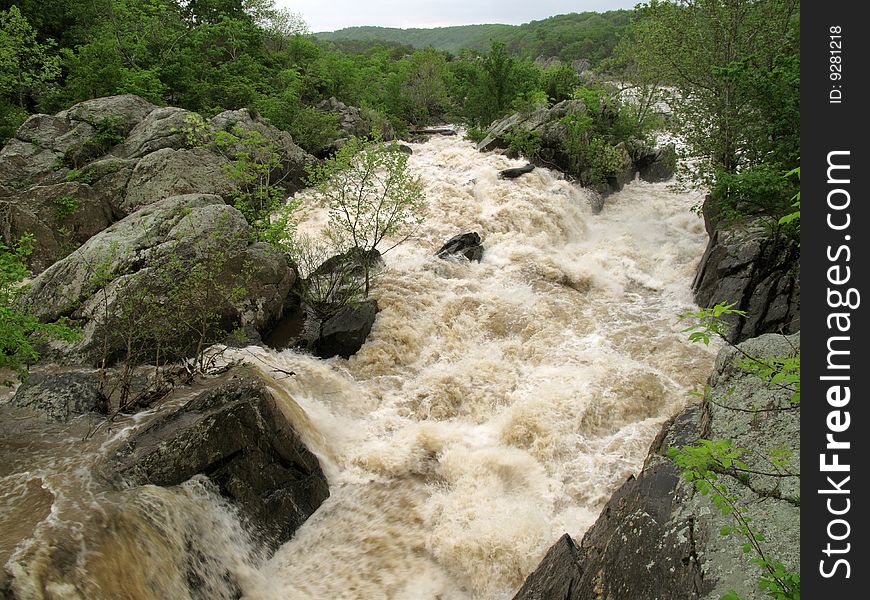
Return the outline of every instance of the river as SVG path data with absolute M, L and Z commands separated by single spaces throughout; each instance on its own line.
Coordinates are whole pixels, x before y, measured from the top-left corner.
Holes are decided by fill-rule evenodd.
M 152 598 L 153 582 L 140 581 L 142 570 L 165 580 L 161 595 L 167 598 L 323 599 L 509 599 L 552 543 L 565 531 L 580 540 L 616 487 L 639 469 L 662 422 L 690 401 L 689 390 L 704 383 L 715 357 L 710 349 L 686 341 L 676 316 L 693 307 L 690 284 L 707 239 L 702 221 L 689 210 L 699 197 L 638 181 L 608 198 L 601 214 L 593 215 L 587 192 L 542 168 L 514 180 L 497 180 L 498 170 L 523 164 L 498 154 L 482 154 L 460 137 L 435 137 L 427 144 L 414 144 L 408 166 L 422 179 L 428 202 L 428 216 L 416 235 L 384 256 L 387 264 L 371 291 L 381 309 L 367 343 L 352 359 L 321 360 L 290 350 L 280 352 L 254 347 L 227 353 L 260 369 L 327 475 L 332 496 L 271 558 L 253 546 L 206 481 L 194 480 L 177 489 L 105 490 L 89 476 L 89 467 L 138 425 L 135 418 L 84 443 L 76 426 L 51 432 L 1 425 L 0 509 L 4 530 L 0 551 L 21 598 Z M 451 236 L 468 231 L 479 232 L 486 250 L 482 263 L 435 259 L 433 252 Z M 76 565 L 59 577 L 43 558 L 63 542 Z M 202 561 L 195 592 L 178 564 Z M 312 210 L 307 228 L 323 222 L 324 210 Z M 230 571 L 238 584 L 228 587 L 217 573 Z M 90 583 L 66 584 L 63 577 Z

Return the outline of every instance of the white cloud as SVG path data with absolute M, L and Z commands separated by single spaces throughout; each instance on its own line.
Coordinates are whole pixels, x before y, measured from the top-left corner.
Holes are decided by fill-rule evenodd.
M 302 14 L 313 31 L 330 31 L 350 26 L 373 25 L 389 27 L 431 27 L 480 23 L 503 23 L 518 24 L 555 15 L 574 12 L 595 11 L 599 12 L 633 7 L 639 0 L 397 0 L 276 0 L 276 4 Z

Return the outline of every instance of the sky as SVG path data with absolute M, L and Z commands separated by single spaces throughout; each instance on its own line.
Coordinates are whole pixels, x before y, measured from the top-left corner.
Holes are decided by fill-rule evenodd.
M 388 27 L 427 27 L 487 23 L 519 24 L 565 13 L 590 11 L 603 12 L 609 10 L 633 8 L 640 0 L 404 0 L 276 0 L 276 5 L 301 13 L 313 32 L 330 31 L 352 26 L 373 25 Z

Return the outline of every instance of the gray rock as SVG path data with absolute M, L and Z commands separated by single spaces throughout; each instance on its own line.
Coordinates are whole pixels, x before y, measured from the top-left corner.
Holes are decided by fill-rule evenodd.
M 531 173 L 535 169 L 535 165 L 531 164 L 527 164 L 522 167 L 503 170 L 499 172 L 498 177 L 500 179 L 514 179 L 519 177 L 524 174 Z
M 204 265 L 211 271 L 205 280 L 191 280 L 172 294 L 185 304 L 174 306 L 178 319 L 190 310 L 192 319 L 198 311 L 210 311 L 226 327 L 250 325 L 265 332 L 280 316 L 285 298 L 296 277 L 283 255 L 266 244 L 249 244 L 250 229 L 243 216 L 217 196 L 191 194 L 169 198 L 147 206 L 96 235 L 77 250 L 36 277 L 24 297 L 32 312 L 46 323 L 68 316 L 82 323 L 83 339 L 72 344 L 54 343 L 52 349 L 66 360 L 96 362 L 105 356 L 114 357 L 125 348 L 126 322 L 153 307 L 163 306 L 167 302 L 163 286 L 174 286 L 158 276 L 169 264 L 181 278 Z M 164 337 L 153 342 L 167 344 L 188 339 L 192 333 L 182 330 L 175 332 L 163 332 Z M 130 303 L 141 296 L 150 303 L 133 312 Z M 244 296 L 231 292 L 235 288 L 245 289 Z
M 576 552 L 564 538 L 552 549 L 517 594 L 516 600 L 555 598 L 582 600 L 590 598 L 642 598 L 646 600 L 715 600 L 731 590 L 747 600 L 767 598 L 758 588 L 759 569 L 742 550 L 743 540 L 734 534 L 723 538 L 721 528 L 734 525 L 732 517 L 723 515 L 707 496 L 699 494 L 666 456 L 667 448 L 692 443 L 699 438 L 732 440 L 733 446 L 749 450 L 743 458 L 756 473 L 738 477 L 723 473 L 718 480 L 767 539 L 762 543 L 768 556 L 784 563 L 787 568 L 799 571 L 800 523 L 800 487 L 799 474 L 800 410 L 751 412 L 759 408 L 789 407 L 791 392 L 768 384 L 738 366 L 744 354 L 728 347 L 719 354 L 711 381 L 712 391 L 703 405 L 692 405 L 666 424 L 653 444 L 641 474 L 628 480 L 610 499 L 595 524 L 588 530 Z M 759 358 L 786 357 L 799 350 L 799 337 L 768 334 L 740 344 L 742 352 Z M 775 469 L 762 457 L 775 448 L 792 453 L 780 477 L 763 474 Z
M 86 184 L 75 182 L 65 182 L 53 185 L 37 186 L 13 194 L 6 198 L 0 198 L 0 212 L 6 212 L 6 230 L 3 236 L 8 240 L 16 240 L 29 232 L 34 238 L 34 252 L 27 259 L 32 273 L 38 274 L 59 259 L 73 251 L 97 233 L 109 226 L 114 220 L 112 208 L 105 201 L 105 197 Z
M 336 356 L 347 358 L 359 351 L 371 330 L 378 311 L 378 306 L 376 300 L 367 300 L 360 303 L 349 304 L 343 307 L 333 316 L 324 323 L 319 337 L 314 343 L 314 353 L 321 358 L 330 358 Z
M 114 119 L 118 124 L 120 133 L 125 136 L 152 111 L 157 107 L 138 96 L 126 94 L 88 100 L 79 103 L 64 111 L 58 113 L 57 117 L 71 121 L 78 121 L 87 123 L 94 127 L 98 126 L 106 119 Z
M 708 223 L 708 228 L 713 229 L 707 248 L 698 267 L 693 284 L 694 299 L 700 306 L 711 307 L 722 302 L 735 303 L 734 308 L 748 312 L 748 317 L 729 316 L 726 320 L 729 324 L 728 338 L 732 341 L 740 341 L 766 333 L 774 332 L 793 333 L 799 330 L 800 324 L 799 245 L 794 241 L 772 237 L 760 219 L 748 219 L 741 223 L 730 225 Z
M 463 256 L 470 261 L 481 262 L 485 250 L 481 244 L 481 238 L 477 232 L 469 232 L 471 233 L 460 234 L 450 239 L 436 252 L 436 256 L 443 259 L 452 256 Z
M 150 153 L 167 148 L 172 149 L 180 149 L 188 146 L 187 132 L 192 126 L 192 121 L 198 116 L 194 113 L 177 107 L 161 107 L 152 111 L 139 123 L 131 130 L 127 138 L 118 150 L 118 154 L 126 158 L 140 158 Z
M 170 148 L 163 148 L 152 153 L 139 160 L 131 174 L 124 199 L 119 208 L 125 214 L 131 214 L 142 207 L 173 196 L 196 193 L 203 194 L 213 194 L 221 196 L 226 200 L 237 187 L 227 174 L 225 168 L 229 163 L 223 158 L 203 148 L 175 150 Z
M 10 403 L 21 408 L 27 408 L 43 414 L 53 421 L 66 422 L 84 414 L 97 413 L 105 415 L 108 411 L 109 403 L 102 391 L 97 373 L 77 371 L 51 374 L 33 374 L 16 392 Z
M 258 118 L 254 118 L 246 108 L 233 111 L 224 111 L 213 118 L 209 123 L 214 129 L 227 131 L 233 133 L 236 127 L 246 131 L 255 131 L 266 139 L 279 155 L 281 166 L 273 171 L 271 175 L 271 180 L 287 190 L 288 194 L 302 188 L 307 178 L 307 167 L 315 163 L 316 159 L 294 143 L 291 135 Z M 235 147 L 230 146 L 223 149 L 224 155 L 231 156 L 237 152 L 250 152 L 250 148 L 243 145 Z
M 676 149 L 674 144 L 669 144 L 662 147 L 646 150 L 634 158 L 635 164 L 639 171 L 640 178 L 651 183 L 666 181 L 672 178 L 676 169 L 677 161 Z
M 329 495 L 326 479 L 315 456 L 306 448 L 262 382 L 249 378 L 225 380 L 218 386 L 199 394 L 176 411 L 161 418 L 127 440 L 125 447 L 108 459 L 106 470 L 110 478 L 121 477 L 129 485 L 177 485 L 199 474 L 206 476 L 217 485 L 221 494 L 237 508 L 245 523 L 258 539 L 274 547 L 287 540 Z
M 335 114 L 338 118 L 338 129 L 347 137 L 371 137 L 374 126 L 373 122 L 366 117 L 360 108 L 347 105 L 334 97 L 321 101 L 317 106 L 318 110 Z M 396 139 L 396 131 L 390 123 L 379 123 L 382 129 L 378 132 L 383 140 L 390 141 Z

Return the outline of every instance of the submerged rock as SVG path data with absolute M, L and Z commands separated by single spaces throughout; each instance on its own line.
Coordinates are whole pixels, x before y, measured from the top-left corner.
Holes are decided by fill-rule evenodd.
M 698 493 L 666 456 L 668 448 L 691 444 L 700 438 L 730 440 L 735 447 L 748 449 L 743 459 L 758 473 L 739 478 L 723 473 L 719 479 L 765 537 L 764 548 L 769 557 L 784 563 L 787 568 L 799 571 L 800 523 L 800 488 L 799 473 L 800 410 L 753 412 L 757 408 L 789 407 L 791 391 L 770 385 L 740 367 L 743 353 L 729 347 L 720 352 L 711 381 L 712 389 L 705 404 L 690 406 L 663 427 L 639 476 L 630 478 L 610 499 L 595 524 L 586 533 L 579 548 L 564 536 L 547 554 L 516 595 L 515 600 L 614 598 L 654 600 L 691 600 L 717 598 L 732 590 L 747 600 L 761 600 L 768 597 L 757 588 L 760 570 L 742 550 L 743 539 L 733 535 L 722 537 L 721 528 L 735 525 L 731 516 L 723 516 L 708 497 Z M 740 344 L 741 351 L 758 358 L 791 356 L 800 349 L 799 337 L 768 334 Z M 782 449 L 789 456 L 780 476 L 764 475 L 772 468 L 762 457 L 773 449 Z
M 101 388 L 99 378 L 95 372 L 76 371 L 46 374 L 33 374 L 17 391 L 9 403 L 22 408 L 27 408 L 42 414 L 56 422 L 67 422 L 78 416 L 91 413 L 106 415 L 109 408 L 109 402 Z
M 498 177 L 500 179 L 514 179 L 519 177 L 524 174 L 530 173 L 535 169 L 535 165 L 531 164 L 527 164 L 522 167 L 506 169 L 499 172 Z
M 127 440 L 126 446 L 109 458 L 106 468 L 109 478 L 121 477 L 126 484 L 172 486 L 180 484 L 197 475 L 205 475 L 218 487 L 220 494 L 232 503 L 257 538 L 274 546 L 286 541 L 329 495 L 327 483 L 317 459 L 304 445 L 262 382 L 249 378 L 232 379 L 196 396 L 177 410 L 159 419 Z
M 481 244 L 481 238 L 477 232 L 470 232 L 455 236 L 449 240 L 436 252 L 436 256 L 443 259 L 452 256 L 463 256 L 470 261 L 481 262 L 485 250 Z

